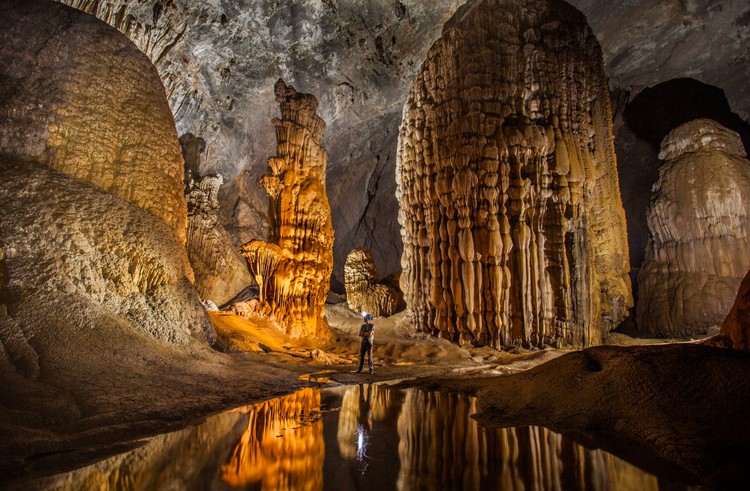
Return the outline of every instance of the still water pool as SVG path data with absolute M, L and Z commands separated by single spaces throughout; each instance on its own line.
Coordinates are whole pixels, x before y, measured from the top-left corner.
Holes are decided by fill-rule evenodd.
M 660 479 L 602 450 L 585 448 L 570 437 L 539 427 L 484 429 L 469 416 L 477 411 L 474 397 L 409 389 L 395 390 L 376 385 L 365 384 L 335 388 L 305 389 L 289 396 L 237 409 L 209 418 L 203 425 L 153 438 L 144 446 L 126 454 L 44 481 L 44 489 L 199 490 L 464 490 L 659 490 Z

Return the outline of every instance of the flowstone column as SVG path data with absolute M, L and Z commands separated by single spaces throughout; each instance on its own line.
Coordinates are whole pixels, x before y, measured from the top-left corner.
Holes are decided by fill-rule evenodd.
M 636 325 L 640 333 L 663 337 L 686 337 L 706 333 L 710 327 L 720 325 L 731 308 L 739 287 L 750 266 L 750 164 L 738 134 L 709 119 L 697 119 L 673 129 L 662 141 L 659 158 L 663 160 L 647 214 L 650 235 L 644 263 L 640 269 Z
M 241 252 L 247 259 L 260 288 L 260 301 L 268 304 L 273 318 L 293 337 L 319 336 L 327 337 L 330 332 L 324 314 L 324 306 L 333 265 L 333 233 L 330 208 L 325 188 L 327 155 L 320 143 L 326 123 L 316 114 L 318 103 L 314 96 L 300 93 L 280 80 L 274 85 L 276 100 L 280 105 L 281 119 L 273 119 L 277 140 L 277 155 L 268 159 L 268 174 L 259 179 L 269 196 L 269 242 L 253 241 L 243 245 Z
M 599 344 L 603 335 L 625 318 L 632 303 L 624 212 L 621 204 L 612 134 L 609 95 L 600 49 L 582 14 L 560 0 L 484 0 L 459 13 L 429 52 L 405 106 L 399 138 L 397 179 L 403 242 L 401 287 L 417 328 L 463 344 L 488 345 L 497 348 L 516 343 L 539 346 L 549 343 L 582 346 Z

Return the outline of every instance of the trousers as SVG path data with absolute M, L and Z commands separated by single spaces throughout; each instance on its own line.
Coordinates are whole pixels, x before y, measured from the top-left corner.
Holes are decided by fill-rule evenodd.
M 366 340 L 361 341 L 360 354 L 360 358 L 358 371 L 361 371 L 364 365 L 365 354 L 368 358 L 369 370 L 373 372 L 373 365 L 372 344 Z

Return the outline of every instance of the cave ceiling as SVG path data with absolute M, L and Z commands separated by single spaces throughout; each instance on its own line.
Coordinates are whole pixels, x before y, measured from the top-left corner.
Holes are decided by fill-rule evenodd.
M 206 140 L 206 151 L 199 169 L 200 174 L 222 173 L 225 183 L 221 192 L 222 220 L 237 243 L 265 236 L 266 197 L 256 180 L 266 172 L 266 159 L 274 152 L 274 132 L 269 122 L 275 115 L 273 85 L 280 76 L 299 91 L 314 94 L 320 102 L 320 115 L 329 124 L 323 144 L 329 152 L 328 190 L 336 233 L 334 276 L 341 278 L 346 255 L 353 247 L 370 246 L 379 269 L 385 273 L 399 270 L 400 247 L 395 198 L 395 145 L 403 104 L 424 55 L 463 2 L 459 0 L 386 0 L 362 2 L 354 0 L 302 0 L 291 2 L 264 0 L 60 0 L 67 4 L 93 14 L 127 34 L 153 61 L 162 77 L 180 136 L 189 132 Z M 622 87 L 634 92 L 677 77 L 690 77 L 723 89 L 733 110 L 747 120 L 750 116 L 748 41 L 750 37 L 750 4 L 743 0 L 634 0 L 626 2 L 570 0 L 586 16 L 603 49 L 606 70 L 611 87 Z

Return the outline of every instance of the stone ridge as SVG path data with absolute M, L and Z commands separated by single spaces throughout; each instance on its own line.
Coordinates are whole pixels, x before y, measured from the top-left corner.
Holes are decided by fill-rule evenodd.
M 118 31 L 98 20 L 69 7 L 54 2 L 13 0 L 1 3 L 0 11 L 0 124 L 4 130 L 0 140 L 0 154 L 10 157 L 37 161 L 75 178 L 90 182 L 111 193 L 152 213 L 170 225 L 184 244 L 185 238 L 186 206 L 183 194 L 183 163 L 174 123 L 158 73 L 148 58 Z
M 474 6 L 435 43 L 421 69 L 404 110 L 399 142 L 398 179 L 399 218 L 404 246 L 401 286 L 416 327 L 463 344 L 488 345 L 497 348 L 517 343 L 540 346 L 550 343 L 579 346 L 595 345 L 626 316 L 632 303 L 624 213 L 620 199 L 613 141 L 609 93 L 598 45 L 581 13 L 561 1 L 486 0 Z

